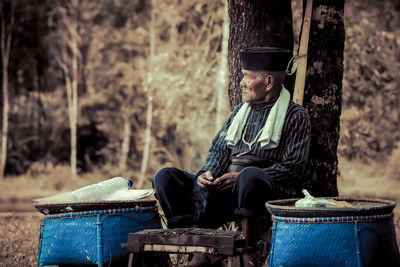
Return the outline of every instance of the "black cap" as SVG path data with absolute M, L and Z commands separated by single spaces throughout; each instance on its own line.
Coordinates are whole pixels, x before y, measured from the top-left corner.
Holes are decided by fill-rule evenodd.
M 268 70 L 271 71 L 285 71 L 289 62 L 292 57 L 292 53 L 290 50 L 276 47 L 252 47 L 240 50 L 240 54 L 242 66 L 243 70 L 262 71 Z

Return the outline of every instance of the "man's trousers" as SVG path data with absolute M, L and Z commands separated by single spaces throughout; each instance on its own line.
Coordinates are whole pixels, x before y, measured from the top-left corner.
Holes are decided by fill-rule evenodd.
M 240 172 L 236 181 L 232 189 L 221 192 L 204 193 L 197 184 L 197 176 L 175 168 L 163 168 L 154 176 L 153 185 L 158 199 L 168 221 L 168 228 L 185 227 L 189 227 L 194 225 L 198 225 L 202 227 L 215 228 L 228 221 L 234 220 L 236 218 L 249 217 L 259 219 L 263 221 L 270 218 L 269 214 L 265 207 L 265 202 L 274 198 L 274 191 L 272 182 L 267 175 L 262 169 L 255 167 L 247 167 Z

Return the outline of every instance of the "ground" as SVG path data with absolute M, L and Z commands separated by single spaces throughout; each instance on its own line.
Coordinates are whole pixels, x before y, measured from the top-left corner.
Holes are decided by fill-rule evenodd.
M 0 217 L 0 266 L 8 267 L 13 266 L 37 266 L 37 253 L 39 234 L 41 216 L 31 215 Z
M 58 190 L 59 185 L 53 185 L 47 181 L 43 181 L 38 178 L 26 180 L 28 178 L 14 178 L 13 181 L 4 181 L 0 187 L 0 202 L 0 217 L 0 266 L 36 266 L 37 262 L 37 253 L 40 225 L 40 221 L 43 216 L 39 213 L 35 212 L 31 200 L 33 198 L 41 196 L 50 195 Z M 396 180 L 392 175 L 391 166 L 386 166 L 382 163 L 363 163 L 356 161 L 349 161 L 341 159 L 339 166 L 341 174 L 338 178 L 338 184 L 340 196 L 369 197 L 393 200 L 400 204 L 400 194 L 397 192 L 400 185 L 400 180 Z M 396 228 L 398 245 L 400 242 L 400 209 L 396 206 L 394 220 Z M 93 178 L 86 178 L 86 182 L 80 181 L 73 185 L 64 183 L 63 187 L 69 190 L 88 183 L 95 181 Z M 21 193 L 21 183 L 26 188 L 32 188 Z M 4 211 L 16 210 L 18 212 L 4 212 Z

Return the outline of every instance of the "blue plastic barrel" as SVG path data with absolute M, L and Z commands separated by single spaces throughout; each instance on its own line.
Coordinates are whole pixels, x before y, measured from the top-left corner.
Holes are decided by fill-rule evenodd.
M 315 267 L 338 266 L 358 267 L 363 266 L 400 266 L 399 252 L 396 240 L 395 228 L 393 221 L 393 210 L 396 204 L 392 201 L 373 199 L 345 198 L 331 198 L 340 201 L 346 201 L 354 206 L 350 208 L 296 208 L 294 204 L 297 199 L 279 200 L 266 202 L 267 209 L 271 212 L 273 221 L 269 263 L 269 267 L 288 266 L 292 267 L 309 266 Z

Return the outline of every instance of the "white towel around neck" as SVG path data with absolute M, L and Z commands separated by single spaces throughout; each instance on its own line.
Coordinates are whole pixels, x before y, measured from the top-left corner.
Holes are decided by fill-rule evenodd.
M 274 104 L 269 114 L 261 134 L 257 140 L 260 144 L 262 149 L 269 149 L 276 148 L 279 144 L 280 139 L 283 126 L 285 119 L 286 114 L 290 99 L 290 94 L 287 89 L 283 85 L 279 96 L 277 100 Z M 225 139 L 228 147 L 233 148 L 237 143 L 241 139 L 246 122 L 251 110 L 251 107 L 249 103 L 244 103 L 235 116 L 227 132 Z

